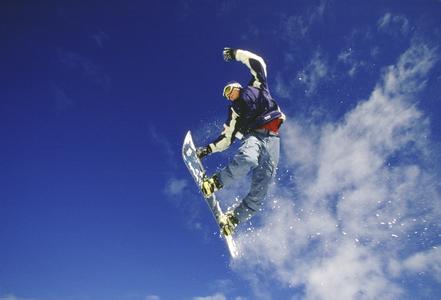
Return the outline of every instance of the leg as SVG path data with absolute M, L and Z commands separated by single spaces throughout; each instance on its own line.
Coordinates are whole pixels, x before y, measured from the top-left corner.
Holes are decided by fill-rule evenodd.
M 251 135 L 244 139 L 238 152 L 229 163 L 227 167 L 211 177 L 204 179 L 201 186 L 201 190 L 205 198 L 209 197 L 215 192 L 222 188 L 227 187 L 235 181 L 247 175 L 249 171 L 257 167 L 261 145 L 261 140 Z
M 269 186 L 272 180 L 276 170 L 279 158 L 279 137 L 269 137 L 265 139 L 264 148 L 259 159 L 259 165 L 253 171 L 251 186 L 250 191 L 242 201 L 239 206 L 234 209 L 234 214 L 240 223 L 249 219 L 262 207 L 264 198 L 267 194 Z
M 224 188 L 230 185 L 230 184 L 247 175 L 249 171 L 254 169 L 259 165 L 259 160 L 260 150 L 262 146 L 260 140 L 254 136 L 250 135 L 243 142 L 243 143 L 239 149 L 238 153 L 235 155 L 226 168 L 224 168 L 218 175 L 218 176 Z

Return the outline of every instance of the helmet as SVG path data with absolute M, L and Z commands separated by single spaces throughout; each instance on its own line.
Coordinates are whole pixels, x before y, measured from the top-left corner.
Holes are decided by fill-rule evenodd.
M 242 88 L 242 85 L 240 83 L 236 82 L 230 82 L 224 87 L 223 92 L 223 96 L 226 97 L 230 94 L 234 87 L 235 88 Z

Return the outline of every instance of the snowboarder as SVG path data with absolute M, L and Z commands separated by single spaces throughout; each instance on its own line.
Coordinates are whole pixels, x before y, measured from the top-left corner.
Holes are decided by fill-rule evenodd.
M 208 145 L 197 149 L 197 156 L 202 159 L 209 154 L 226 150 L 236 138 L 241 139 L 242 143 L 238 152 L 224 169 L 210 177 L 205 177 L 202 184 L 201 189 L 205 197 L 209 197 L 215 192 L 222 188 L 226 188 L 234 182 L 252 171 L 252 178 L 250 190 L 238 206 L 226 213 L 220 221 L 221 232 L 226 235 L 231 235 L 238 224 L 251 218 L 261 207 L 278 164 L 280 143 L 279 129 L 285 117 L 275 100 L 271 97 L 268 87 L 266 65 L 261 57 L 251 52 L 245 50 L 229 48 L 224 48 L 223 53 L 224 60 L 228 62 L 235 60 L 244 63 L 250 70 L 252 78 L 248 85 L 244 87 L 238 82 L 230 82 L 223 88 L 223 94 L 231 103 L 227 120 L 224 125 L 224 129 L 218 138 Z

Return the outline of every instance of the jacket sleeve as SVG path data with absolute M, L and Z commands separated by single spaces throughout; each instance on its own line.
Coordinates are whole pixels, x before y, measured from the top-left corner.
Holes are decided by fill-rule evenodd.
M 218 138 L 213 142 L 208 145 L 213 153 L 216 152 L 220 152 L 225 150 L 231 145 L 235 138 L 238 133 L 238 128 L 239 114 L 230 106 L 228 118 L 224 125 L 223 124 L 224 129 Z
M 268 89 L 267 80 L 266 64 L 263 59 L 259 56 L 251 52 L 245 50 L 237 49 L 235 56 L 236 60 L 241 62 L 245 64 L 249 68 L 252 75 L 252 78 L 249 85 L 253 86 L 260 89 Z

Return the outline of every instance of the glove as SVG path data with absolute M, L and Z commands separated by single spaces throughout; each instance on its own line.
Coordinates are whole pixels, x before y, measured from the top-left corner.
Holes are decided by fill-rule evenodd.
M 230 61 L 235 60 L 236 50 L 232 48 L 226 47 L 225 47 L 223 51 L 223 56 L 225 61 L 229 62 Z
M 204 147 L 200 147 L 196 149 L 196 153 L 199 159 L 201 159 L 208 155 L 212 152 L 211 148 L 208 146 Z

